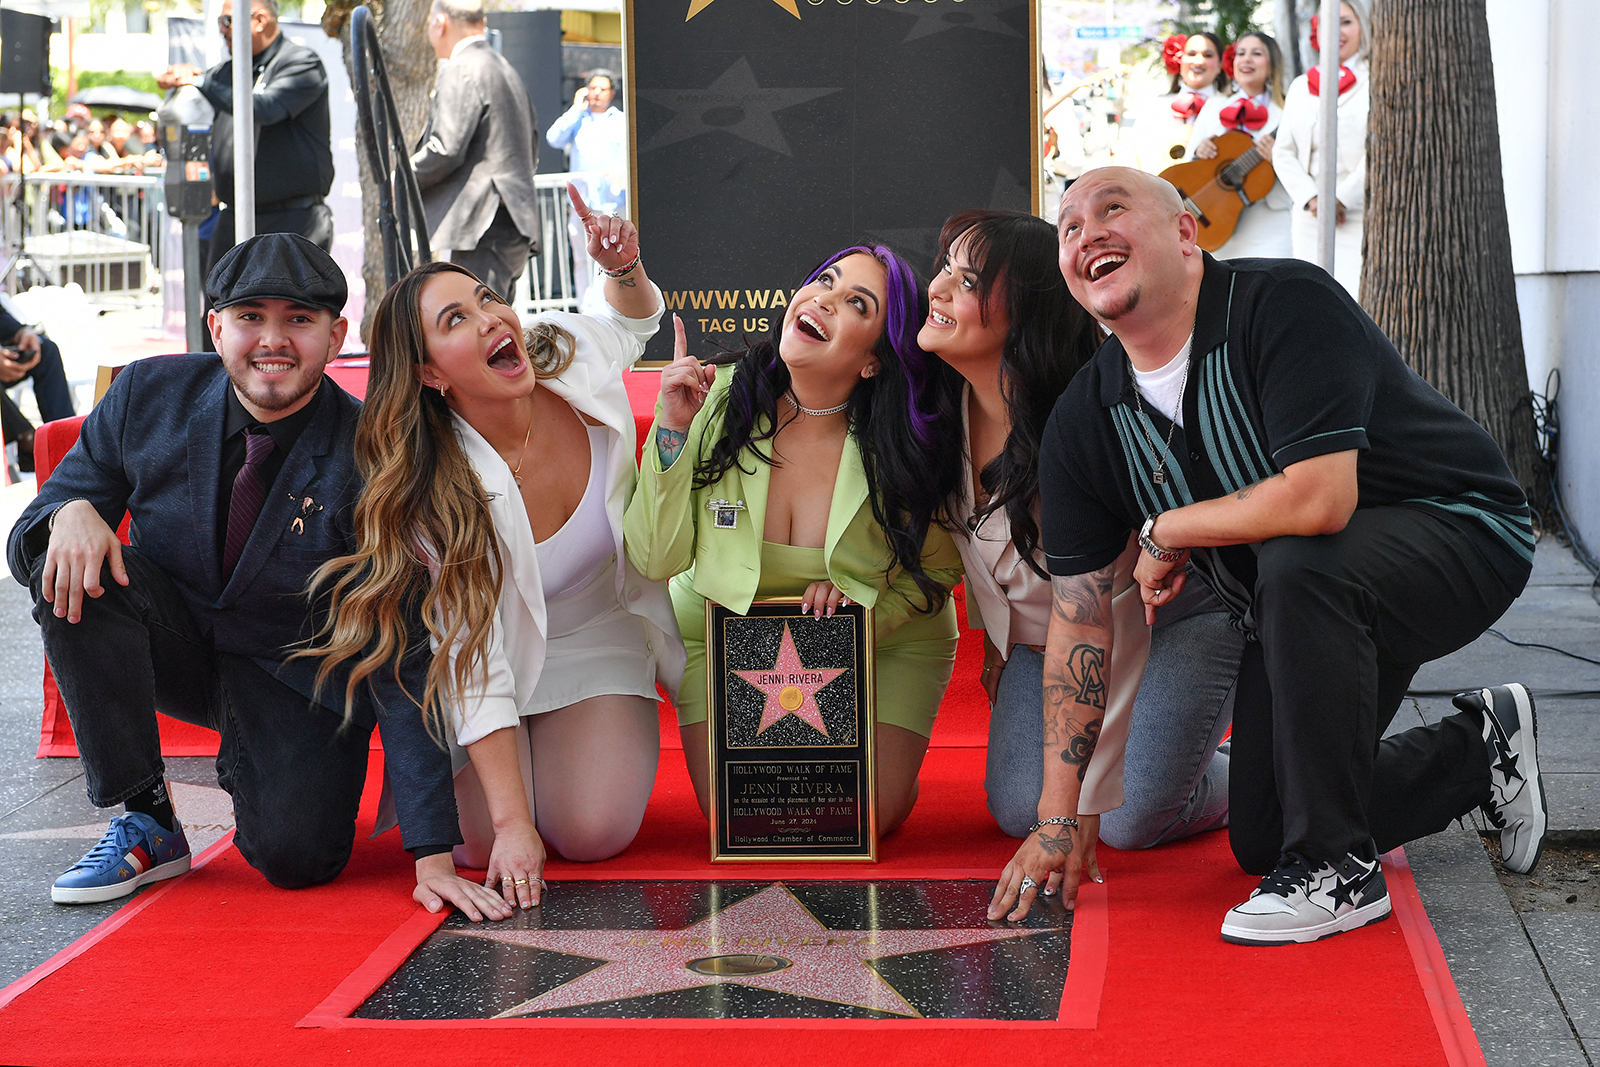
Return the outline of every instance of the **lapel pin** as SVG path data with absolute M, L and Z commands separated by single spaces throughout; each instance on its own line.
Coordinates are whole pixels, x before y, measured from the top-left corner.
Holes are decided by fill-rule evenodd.
M 709 501 L 705 507 L 713 513 L 715 529 L 737 529 L 738 513 L 747 510 L 744 501 L 731 502 L 725 499 L 720 498 Z
M 304 535 L 304 524 L 306 519 L 323 510 L 323 505 L 316 503 L 313 498 L 307 496 L 301 500 L 299 514 L 292 520 L 291 529 L 298 535 Z

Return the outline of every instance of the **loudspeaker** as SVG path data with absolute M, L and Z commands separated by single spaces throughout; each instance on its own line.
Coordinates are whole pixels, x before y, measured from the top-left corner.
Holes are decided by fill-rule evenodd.
M 0 93 L 38 94 L 48 96 L 52 93 L 48 61 L 51 19 L 45 17 L 0 8 Z

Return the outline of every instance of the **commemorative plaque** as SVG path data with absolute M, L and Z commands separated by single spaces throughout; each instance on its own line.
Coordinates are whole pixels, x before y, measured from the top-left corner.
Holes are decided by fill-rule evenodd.
M 711 860 L 876 861 L 874 708 L 872 610 L 853 604 L 821 619 L 800 611 L 799 597 L 757 601 L 744 616 L 708 601 L 706 642 L 711 810 Z

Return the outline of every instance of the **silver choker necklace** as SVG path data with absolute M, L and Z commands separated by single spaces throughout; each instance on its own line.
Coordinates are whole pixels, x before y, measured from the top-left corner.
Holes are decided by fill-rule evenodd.
M 848 401 L 826 409 L 810 409 L 800 405 L 790 392 L 786 392 L 783 399 L 797 411 L 805 415 L 815 417 L 829 416 L 845 410 L 848 405 Z

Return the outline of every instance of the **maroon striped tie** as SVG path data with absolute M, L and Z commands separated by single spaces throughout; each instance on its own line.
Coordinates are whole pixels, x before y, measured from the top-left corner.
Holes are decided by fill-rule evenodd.
M 224 576 L 231 576 L 264 503 L 268 486 L 262 475 L 262 466 L 275 448 L 273 438 L 264 428 L 257 426 L 246 431 L 246 459 L 234 481 L 230 500 L 223 566 Z

